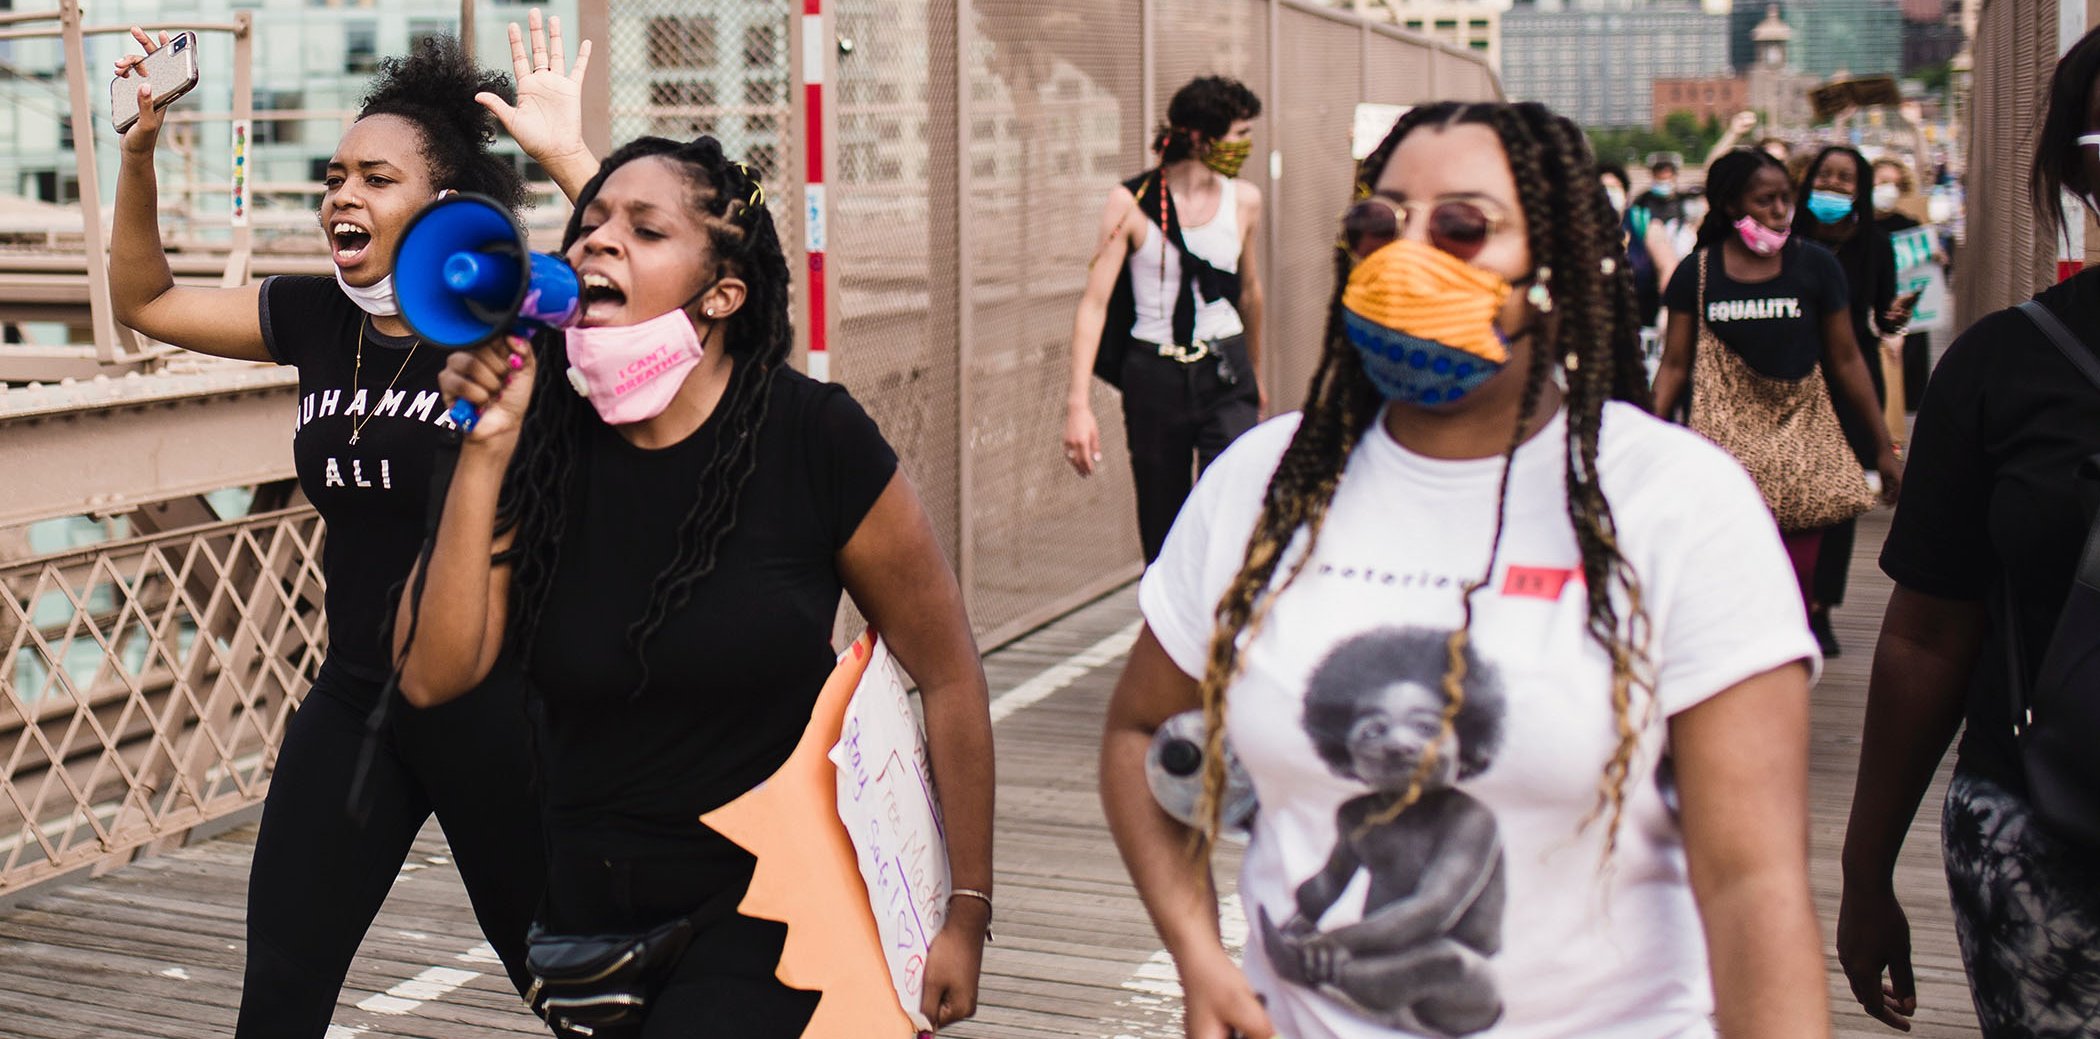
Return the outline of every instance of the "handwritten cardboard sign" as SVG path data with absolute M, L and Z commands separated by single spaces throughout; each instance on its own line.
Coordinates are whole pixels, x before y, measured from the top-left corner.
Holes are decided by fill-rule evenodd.
M 919 1029 L 932 1029 L 920 1012 L 927 952 L 946 916 L 951 881 L 944 833 L 924 740 L 904 684 L 886 644 L 880 640 L 848 706 L 838 741 L 828 755 L 837 768 L 837 811 L 854 845 L 896 992 L 903 1008 Z

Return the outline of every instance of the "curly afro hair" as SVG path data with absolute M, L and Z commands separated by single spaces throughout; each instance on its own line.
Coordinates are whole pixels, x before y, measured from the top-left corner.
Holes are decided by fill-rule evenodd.
M 1374 629 L 1341 642 L 1313 671 L 1304 703 L 1303 724 L 1319 755 L 1337 775 L 1354 778 L 1347 738 L 1366 698 L 1397 682 L 1412 682 L 1432 690 L 1439 688 L 1449 661 L 1449 633 L 1418 627 Z M 1468 647 L 1462 651 L 1466 662 L 1463 703 L 1451 724 L 1458 743 L 1458 778 L 1476 776 L 1491 764 L 1501 742 L 1504 700 L 1497 672 Z
M 513 210 L 523 205 L 526 195 L 522 178 L 512 161 L 491 151 L 499 125 L 491 112 L 474 100 L 477 93 L 487 92 L 514 103 L 516 93 L 508 75 L 478 68 L 453 36 L 438 34 L 421 39 L 408 57 L 384 59 L 370 92 L 360 102 L 359 119 L 377 115 L 395 115 L 416 124 L 421 133 L 424 154 L 434 187 L 487 195 Z

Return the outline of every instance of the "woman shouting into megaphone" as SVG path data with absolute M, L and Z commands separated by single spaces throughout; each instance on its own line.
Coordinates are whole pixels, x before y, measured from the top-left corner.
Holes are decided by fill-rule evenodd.
M 617 936 L 657 968 L 596 994 L 599 1005 L 640 1006 L 566 1035 L 803 1037 L 820 995 L 777 980 L 788 927 L 736 912 L 748 884 L 768 864 L 699 820 L 774 774 L 799 742 L 835 660 L 830 636 L 842 589 L 880 631 L 920 688 L 956 896 L 927 956 L 921 1013 L 938 1028 L 974 1013 L 980 957 L 991 910 L 992 743 L 985 680 L 960 593 L 923 506 L 876 425 L 847 391 L 790 369 L 789 271 L 757 174 L 705 136 L 688 144 L 647 137 L 618 149 L 582 192 L 564 239 L 566 259 L 581 275 L 584 307 L 577 328 L 454 355 L 440 385 L 482 411 L 459 460 L 419 596 L 405 596 L 397 626 L 404 695 L 414 704 L 442 704 L 474 687 L 507 652 L 519 657 L 538 705 L 537 762 L 546 801 L 550 878 L 533 954 L 572 935 Z
M 292 449 L 301 488 L 328 525 L 323 562 L 330 650 L 282 737 L 249 877 L 247 960 L 237 1036 L 319 1039 L 328 1028 L 349 965 L 423 824 L 434 813 L 442 824 L 481 926 L 521 993 L 529 982 L 524 965 L 525 932 L 544 883 L 543 844 L 529 777 L 523 693 L 515 674 L 504 668 L 441 712 L 390 712 L 374 737 L 359 818 L 346 811 L 368 724 L 392 666 L 382 633 L 395 588 L 414 564 L 429 505 L 432 461 L 447 424 L 437 382 L 445 354 L 411 336 L 393 300 L 393 248 L 411 215 L 444 191 L 474 192 L 515 208 L 525 196 L 515 165 L 490 149 L 499 116 L 538 113 L 571 88 L 588 61 L 587 42 L 573 74 L 528 79 L 520 97 L 504 76 L 477 69 L 455 40 L 427 38 L 406 58 L 387 60 L 329 161 L 318 213 L 334 276 L 280 277 L 234 288 L 176 285 L 158 233 L 154 155 L 165 114 L 149 105 L 135 55 L 118 62 L 118 75 L 141 83 L 140 120 L 122 139 L 111 257 L 113 294 L 119 320 L 156 340 L 220 357 L 296 366 L 300 400 Z M 547 51 L 534 11 L 535 50 Z M 134 30 L 143 47 L 165 43 Z

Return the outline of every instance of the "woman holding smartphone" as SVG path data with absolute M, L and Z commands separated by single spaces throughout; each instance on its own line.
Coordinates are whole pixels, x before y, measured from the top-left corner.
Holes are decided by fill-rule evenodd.
M 412 566 L 428 514 L 432 459 L 449 427 L 436 383 L 446 355 L 413 337 L 393 302 L 392 255 L 406 222 L 426 203 L 450 190 L 479 193 L 516 207 L 525 194 L 512 161 L 491 151 L 499 111 L 533 152 L 552 98 L 572 93 L 588 62 L 586 42 L 573 77 L 556 68 L 527 77 L 517 26 L 510 27 L 524 89 L 514 96 L 508 77 L 478 69 L 450 36 L 425 39 L 409 57 L 387 60 L 329 161 L 317 219 L 335 269 L 333 277 L 276 277 L 234 288 L 175 285 L 158 232 L 154 153 L 164 116 L 139 78 L 139 118 L 122 139 L 111 252 L 112 289 L 119 321 L 161 342 L 225 358 L 296 366 L 301 382 L 292 451 L 302 490 L 329 528 L 323 558 L 330 651 L 281 739 L 249 877 L 247 955 L 237 1037 L 319 1039 L 327 1030 L 350 962 L 427 818 L 439 817 L 483 932 L 521 993 L 527 985 L 523 939 L 545 877 L 540 822 L 528 785 L 527 730 L 520 684 L 506 668 L 442 711 L 389 713 L 376 734 L 360 820 L 346 812 L 367 730 L 392 665 L 381 635 L 393 592 Z M 574 171 L 566 156 L 538 156 L 559 181 Z M 544 55 L 548 44 L 533 11 L 534 50 Z M 120 81 L 143 59 L 130 55 L 116 65 Z M 169 42 L 133 31 L 149 51 Z

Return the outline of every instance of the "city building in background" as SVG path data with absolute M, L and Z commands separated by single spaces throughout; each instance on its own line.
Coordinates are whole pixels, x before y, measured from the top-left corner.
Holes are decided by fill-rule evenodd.
M 254 15 L 253 125 L 246 159 L 254 220 L 259 229 L 310 227 L 325 165 L 383 58 L 405 53 L 424 35 L 458 32 L 458 5 L 394 0 L 105 0 L 92 10 L 91 24 L 226 23 L 243 9 Z M 79 197 L 60 43 L 56 37 L 0 42 L 0 194 L 53 203 L 73 203 Z M 232 176 L 231 109 L 234 46 L 224 33 L 200 33 L 201 75 L 198 87 L 175 108 L 158 153 L 163 207 L 204 216 L 176 227 L 175 238 L 187 227 L 226 226 Z M 137 45 L 126 35 L 96 35 L 84 43 L 97 122 L 95 136 L 104 200 L 113 198 L 119 139 L 107 122 L 108 68 Z M 525 19 L 528 5 L 479 0 L 478 24 L 496 27 L 476 40 L 481 64 L 507 72 L 511 64 L 502 25 Z M 576 0 L 545 0 L 536 6 L 573 22 Z M 530 180 L 540 176 L 506 139 L 496 146 L 514 156 Z M 50 9 L 53 4 L 18 2 L 13 10 Z M 214 112 L 219 118 L 190 121 L 185 117 Z
M 1521 0 L 1502 16 L 1502 79 L 1511 98 L 1545 101 L 1583 126 L 1646 126 L 1654 117 L 1652 86 L 1657 79 L 1705 79 L 1730 73 L 1728 29 L 1731 15 L 1709 13 L 1693 0 Z
M 1345 0 L 1355 12 L 1367 18 L 1389 20 L 1400 27 L 1450 45 L 1474 51 L 1485 56 L 1491 68 L 1501 69 L 1501 16 L 1510 6 L 1510 0 Z
M 1652 126 L 1660 130 L 1672 114 L 1687 114 L 1701 123 L 1711 119 L 1725 124 L 1732 116 L 1748 108 L 1748 81 L 1745 77 L 1726 76 L 1688 79 L 1665 78 L 1656 80 L 1652 86 L 1653 104 Z
M 1855 76 L 1897 74 L 1905 70 L 1906 0 L 1786 0 L 1778 6 L 1795 35 L 1789 58 L 1797 70 L 1821 80 L 1842 73 Z M 1736 3 L 1730 18 L 1730 60 L 1737 69 L 1747 69 L 1757 61 L 1750 34 L 1765 17 L 1765 5 L 1748 0 Z
M 1751 41 L 1753 58 L 1743 76 L 1746 86 L 1747 107 L 1761 115 L 1768 133 L 1774 128 L 1807 126 L 1812 120 L 1813 111 L 1808 92 L 1819 82 L 1818 78 L 1795 70 L 1789 58 L 1794 32 L 1780 14 L 1780 5 L 1773 3 L 1766 6 L 1762 17 L 1745 36 Z
M 683 4 L 691 13 L 639 15 L 610 4 L 608 54 L 615 55 L 621 66 L 610 80 L 615 142 L 646 134 L 684 139 L 707 133 L 722 140 L 727 155 L 739 156 L 769 178 L 778 171 L 784 146 L 788 100 L 788 5 L 781 2 Z M 900 68 L 913 66 L 910 54 L 883 54 Z
M 1967 39 L 1963 26 L 1963 0 L 1904 0 L 1902 7 L 1903 23 L 1903 69 L 1906 74 L 1913 74 L 1951 61 L 1965 46 Z

